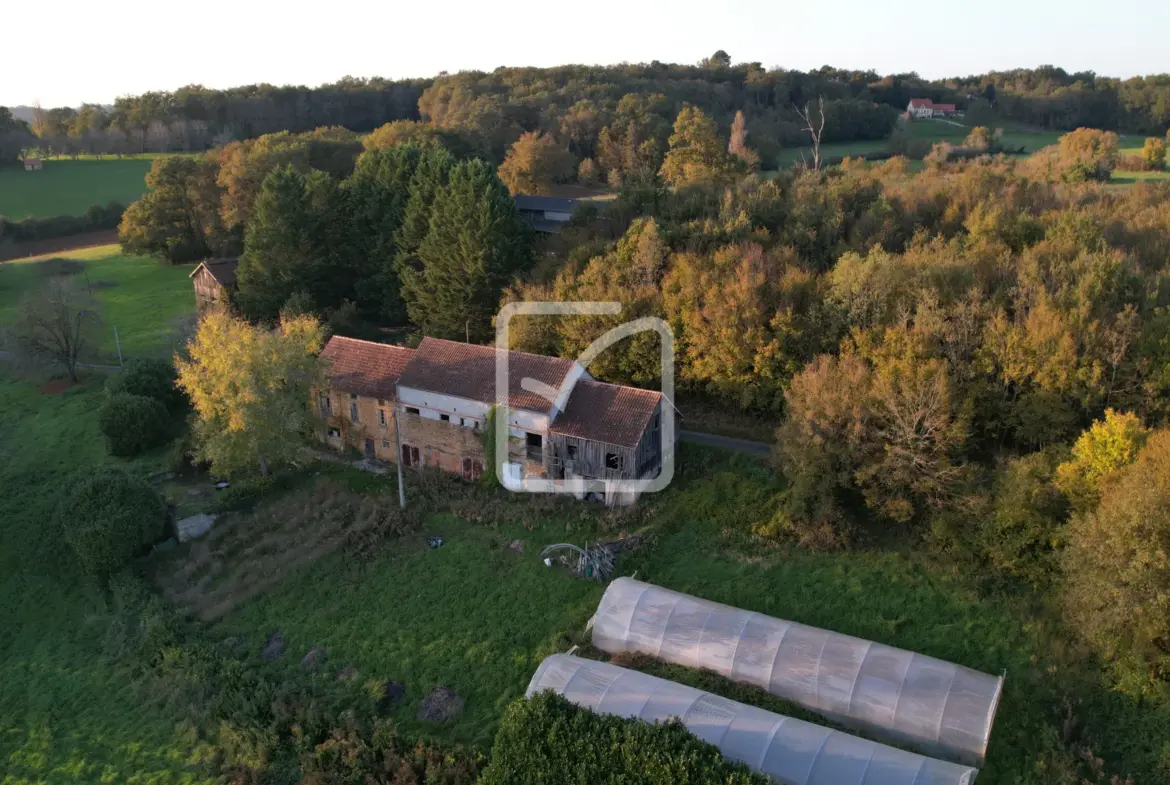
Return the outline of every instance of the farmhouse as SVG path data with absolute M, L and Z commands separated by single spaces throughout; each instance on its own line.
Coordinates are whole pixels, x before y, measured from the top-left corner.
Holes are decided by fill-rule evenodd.
M 43 169 L 43 161 L 38 157 L 24 157 L 23 162 L 25 171 L 37 171 Z
M 201 313 L 211 308 L 226 305 L 231 293 L 235 290 L 238 259 L 234 258 L 205 260 L 201 262 L 189 276 L 193 280 L 196 302 L 197 312 Z
M 472 480 L 481 476 L 486 460 L 483 438 L 496 398 L 496 348 L 426 337 L 415 350 L 334 336 L 321 354 L 329 363 L 329 390 L 318 393 L 316 405 L 326 424 L 325 441 L 335 448 L 356 447 L 368 458 L 401 462 L 404 467 L 433 466 Z M 525 479 L 599 481 L 598 492 L 610 501 L 632 501 L 611 495 L 607 481 L 654 478 L 661 469 L 663 460 L 661 439 L 664 417 L 675 415 L 671 403 L 660 393 L 596 381 L 575 361 L 514 351 L 506 353 L 509 368 L 508 411 L 508 472 Z
M 928 98 L 919 98 L 910 100 L 906 113 L 908 117 L 919 118 L 928 118 L 938 116 L 949 116 L 957 114 L 957 110 L 955 104 L 937 104 Z
M 517 194 L 514 198 L 514 202 L 520 215 L 535 229 L 542 232 L 553 232 L 558 230 L 563 223 L 569 221 L 578 204 L 576 199 L 544 196 L 522 195 Z

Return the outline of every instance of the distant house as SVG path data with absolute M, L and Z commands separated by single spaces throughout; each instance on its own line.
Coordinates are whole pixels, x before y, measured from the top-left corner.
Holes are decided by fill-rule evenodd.
M 526 195 L 515 195 L 514 200 L 517 209 L 521 216 L 535 229 L 542 232 L 553 232 L 558 230 L 562 224 L 570 220 L 574 211 L 578 205 L 578 201 L 570 198 Z
M 23 162 L 25 171 L 37 171 L 43 169 L 43 161 L 38 157 L 24 157 Z
M 434 467 L 475 480 L 491 457 L 484 454 L 482 431 L 496 400 L 496 348 L 426 337 L 415 350 L 334 336 L 321 354 L 329 363 L 329 390 L 318 393 L 316 404 L 327 425 L 323 439 L 334 447 L 355 446 L 370 458 L 398 461 L 405 467 Z M 662 468 L 662 418 L 676 416 L 673 406 L 660 392 L 604 383 L 592 379 L 581 365 L 571 360 L 509 351 L 508 470 L 516 478 L 549 480 L 553 485 L 564 480 L 598 480 L 596 494 L 610 503 L 632 503 L 631 495 L 611 490 L 610 481 L 653 478 Z M 551 394 L 547 397 L 520 383 L 526 378 Z
M 238 258 L 222 258 L 202 261 L 189 276 L 193 281 L 197 310 L 200 313 L 212 308 L 227 304 L 231 294 L 236 289 L 236 271 L 238 264 Z
M 921 98 L 919 99 L 911 99 L 907 108 L 906 115 L 913 118 L 928 118 L 938 116 L 948 116 L 957 114 L 957 110 L 955 104 L 937 104 L 928 98 Z

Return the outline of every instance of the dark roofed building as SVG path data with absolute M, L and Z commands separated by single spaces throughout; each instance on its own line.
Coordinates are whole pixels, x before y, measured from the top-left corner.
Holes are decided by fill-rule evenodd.
M 570 220 L 578 204 L 577 200 L 569 198 L 519 194 L 513 197 L 517 209 L 521 216 L 535 229 L 542 232 L 553 232 L 558 230 L 562 224 Z
M 236 286 L 236 272 L 238 265 L 238 258 L 208 259 L 198 264 L 189 276 L 193 281 L 198 313 L 210 308 L 226 305 Z
M 423 339 L 399 381 L 400 386 L 491 404 L 496 403 L 496 348 L 427 337 Z M 560 387 L 574 367 L 573 361 L 552 357 L 513 351 L 508 353 L 510 386 L 509 399 L 511 407 L 548 413 L 554 402 L 521 387 L 522 378 L 531 378 L 555 390 Z

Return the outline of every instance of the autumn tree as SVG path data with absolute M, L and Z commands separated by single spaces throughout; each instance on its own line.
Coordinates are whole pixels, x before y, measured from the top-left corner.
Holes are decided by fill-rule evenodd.
M 206 314 L 188 350 L 189 359 L 176 357 L 180 386 L 188 394 L 195 412 L 193 427 L 197 459 L 209 462 L 215 475 L 229 477 L 257 471 L 266 476 L 272 468 L 299 463 L 303 456 L 305 439 L 312 434 L 313 421 L 309 404 L 311 392 L 322 384 L 322 371 L 317 356 L 325 344 L 323 330 L 315 319 L 303 316 L 286 319 L 274 330 L 254 326 L 219 311 Z
M 734 159 L 738 160 L 743 168 L 749 171 L 754 171 L 759 167 L 760 157 L 746 143 L 747 134 L 745 117 L 741 109 L 736 114 L 731 128 L 728 147 L 728 152 Z
M 667 183 L 676 187 L 708 182 L 718 182 L 727 176 L 731 167 L 730 159 L 717 133 L 715 122 L 694 106 L 687 105 L 680 111 L 674 125 L 674 131 L 669 140 L 669 148 L 659 173 Z
M 666 312 L 677 334 L 687 336 L 680 357 L 680 378 L 717 400 L 732 400 L 740 407 L 778 413 L 782 409 L 784 387 L 805 362 L 799 336 L 813 287 L 812 277 L 798 268 L 791 249 L 778 249 L 766 253 L 757 243 L 722 248 L 710 256 L 694 253 L 678 254 L 663 285 Z
M 970 131 L 962 144 L 963 147 L 976 150 L 988 150 L 991 146 L 993 142 L 993 136 L 991 130 L 985 126 L 975 126 Z
M 124 212 L 119 230 L 119 240 L 126 253 L 151 255 L 171 263 L 185 263 L 209 258 L 227 249 L 233 241 L 220 216 L 220 207 L 223 191 L 217 183 L 218 168 L 214 160 L 205 156 L 192 157 L 166 156 L 155 159 L 146 178 L 147 192 Z
M 362 138 L 362 145 L 365 150 L 381 150 L 409 143 L 413 143 L 421 147 L 425 147 L 441 144 L 441 139 L 438 131 L 427 123 L 409 120 L 397 120 L 381 126 Z
M 1103 420 L 1097 421 L 1079 437 L 1073 447 L 1070 459 L 1058 466 L 1055 483 L 1067 496 L 1078 511 L 1084 512 L 1095 508 L 1108 485 L 1120 471 L 1133 462 L 1149 437 L 1149 431 L 1136 415 L 1107 409 Z
M 401 259 L 398 268 L 402 283 L 403 298 L 412 321 L 427 335 L 457 339 L 486 340 L 492 333 L 492 321 L 504 286 L 516 275 L 529 267 L 532 257 L 529 230 L 517 213 L 513 200 L 490 166 L 479 159 L 454 165 L 446 183 L 435 191 L 428 233 L 418 247 L 416 259 Z
M 101 319 L 97 302 L 87 288 L 61 276 L 54 276 L 41 289 L 26 295 L 18 305 L 15 318 L 8 331 L 12 345 L 18 356 L 33 362 L 43 362 L 57 365 L 74 381 L 78 380 L 78 367 L 83 357 L 98 347 L 101 341 L 99 331 Z
M 1058 568 L 1060 552 L 1065 540 L 1064 528 L 1069 512 L 1068 500 L 1053 480 L 1064 451 L 1056 447 L 1019 457 L 1006 458 L 997 469 L 993 486 L 991 514 L 984 517 L 979 530 L 980 547 L 993 567 L 1001 573 L 1037 588 L 1048 585 Z
M 595 162 L 592 158 L 586 158 L 580 162 L 577 171 L 577 177 L 579 182 L 583 184 L 590 185 L 596 184 L 599 180 L 600 176 L 600 172 Z
M 597 139 L 603 124 L 603 113 L 592 100 L 584 99 L 573 103 L 561 118 L 560 129 L 562 136 L 567 139 L 571 151 L 584 159 L 595 155 Z
M 1170 536 L 1170 431 L 1153 432 L 1133 463 L 1119 471 L 1116 479 L 1103 490 L 1097 507 L 1072 519 L 1063 561 L 1066 584 L 1063 603 L 1070 622 L 1118 671 L 1123 689 L 1139 694 L 1149 689 L 1152 683 L 1170 674 Z
M 1060 158 L 1061 178 L 1067 182 L 1107 181 L 1118 162 L 1118 138 L 1116 133 L 1090 128 L 1079 128 L 1061 137 L 1058 143 L 1058 153 Z
M 548 194 L 553 183 L 567 181 L 574 174 L 575 160 L 572 155 L 550 135 L 537 131 L 524 133 L 509 149 L 505 158 L 498 171 L 499 176 L 511 194 Z
M 1141 157 L 1147 170 L 1154 171 L 1161 171 L 1165 169 L 1166 157 L 1166 142 L 1158 138 L 1150 137 L 1145 140 L 1141 153 Z

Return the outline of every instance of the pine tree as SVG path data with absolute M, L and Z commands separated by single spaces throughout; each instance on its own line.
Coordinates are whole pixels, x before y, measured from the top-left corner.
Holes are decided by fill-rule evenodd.
M 409 196 L 399 230 L 395 239 L 400 257 L 411 258 L 429 231 L 432 205 L 439 190 L 446 185 L 451 168 L 455 165 L 455 160 L 445 148 L 435 147 L 422 152 L 410 181 Z
M 427 335 L 457 339 L 486 340 L 492 335 L 492 323 L 503 287 L 517 274 L 530 265 L 532 254 L 529 230 L 517 213 L 511 197 L 490 166 L 481 160 L 459 163 L 451 169 L 448 182 L 436 192 L 432 207 L 429 232 L 417 249 L 417 262 L 400 262 L 399 268 L 407 310 L 411 318 Z
M 362 312 L 393 324 L 401 324 L 406 318 L 395 261 L 398 249 L 396 238 L 402 226 L 410 197 L 410 186 L 423 154 L 422 148 L 416 144 L 410 143 L 387 148 L 369 150 L 360 157 L 354 173 L 343 185 L 344 237 L 339 249 L 344 256 L 343 263 L 368 268 L 370 276 L 354 293 L 354 301 Z
M 241 312 L 251 320 L 274 320 L 293 292 L 304 291 L 312 293 L 314 305 L 319 309 L 335 305 L 335 294 L 343 295 L 352 285 L 347 276 L 338 274 L 329 263 L 329 244 L 327 234 L 332 225 L 336 206 L 336 185 L 326 173 L 317 171 L 303 175 L 288 166 L 272 171 L 265 179 L 245 235 L 245 247 L 237 274 L 238 289 L 235 301 Z

